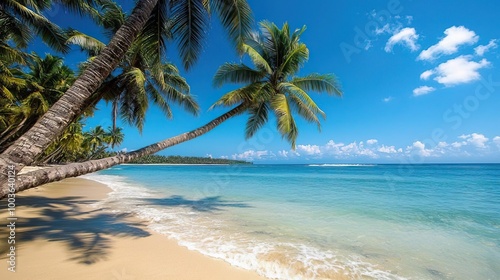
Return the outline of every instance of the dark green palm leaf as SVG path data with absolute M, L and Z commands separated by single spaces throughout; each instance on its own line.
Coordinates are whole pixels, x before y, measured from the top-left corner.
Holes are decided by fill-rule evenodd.
M 306 91 L 326 92 L 331 95 L 342 96 L 342 92 L 338 83 L 336 80 L 334 75 L 328 74 L 324 75 L 320 74 L 310 74 L 304 77 L 299 77 L 292 79 L 291 83 L 302 89 Z
M 27 22 L 30 26 L 41 38 L 44 42 L 52 48 L 63 53 L 69 51 L 69 47 L 65 44 L 66 40 L 65 33 L 56 25 L 52 23 L 47 19 L 43 16 L 31 10 L 27 7 L 16 1 L 8 0 L 4 0 L 6 5 L 14 11 L 21 17 L 23 21 Z
M 266 72 L 261 71 L 257 71 L 245 65 L 239 64 L 235 64 L 227 63 L 219 67 L 213 79 L 213 83 L 215 87 L 219 87 L 226 83 L 253 83 L 258 81 L 265 77 Z
M 264 83 L 253 83 L 249 85 L 242 88 L 231 91 L 225 94 L 220 98 L 209 108 L 210 110 L 218 106 L 232 106 L 238 104 L 244 103 L 245 102 L 249 102 L 255 98 L 255 94 L 261 90 L 265 85 Z
M 268 120 L 268 115 L 269 107 L 267 103 L 266 102 L 262 102 L 262 103 L 252 106 L 248 109 L 250 116 L 246 124 L 245 133 L 245 138 L 248 139 L 254 136 L 254 135 Z
M 138 39 L 139 43 L 138 43 L 141 47 L 141 53 L 151 65 L 156 63 L 161 64 L 161 60 L 164 56 L 166 52 L 166 45 L 168 40 L 172 39 L 171 28 L 172 30 L 173 21 L 168 18 L 168 0 L 159 0 L 157 4 Z
M 182 60 L 186 69 L 190 68 L 198 58 L 201 52 L 203 41 L 208 25 L 208 14 L 203 4 L 203 0 L 170 0 L 171 5 L 170 9 L 173 22 L 172 32 L 178 43 L 178 46 Z
M 246 39 L 250 34 L 253 22 L 252 12 L 248 4 L 245 0 L 211 0 L 209 1 L 212 10 L 217 14 L 220 19 L 222 24 L 228 32 L 229 36 L 236 45 L 237 48 L 242 54 L 243 50 L 242 48 L 245 37 Z
M 156 88 L 152 85 L 148 83 L 146 86 L 147 91 L 151 99 L 164 113 L 167 118 L 172 119 L 173 115 L 170 107 L 167 101 L 165 100 L 160 92 L 156 90 Z

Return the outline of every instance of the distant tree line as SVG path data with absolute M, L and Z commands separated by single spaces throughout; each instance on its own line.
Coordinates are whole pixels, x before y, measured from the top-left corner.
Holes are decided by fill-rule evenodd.
M 199 157 L 193 157 L 173 156 L 151 155 L 147 155 L 134 160 L 129 163 L 138 164 L 252 164 L 252 162 L 243 161 L 239 160 L 234 160 L 217 158 Z

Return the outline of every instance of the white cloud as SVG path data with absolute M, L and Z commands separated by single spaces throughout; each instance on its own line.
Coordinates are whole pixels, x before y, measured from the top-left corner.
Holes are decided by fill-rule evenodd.
M 353 142 L 340 148 L 341 151 L 344 156 L 355 156 L 353 157 L 362 156 L 366 156 L 372 158 L 377 158 L 378 156 L 375 152 L 370 149 L 364 148 L 364 146 L 362 142 L 359 143 Z
M 245 160 L 257 160 L 269 157 L 272 157 L 274 154 L 266 150 L 261 151 L 249 150 L 239 154 L 234 154 L 232 155 L 232 159 Z
M 387 103 L 388 102 L 392 101 L 393 99 L 393 97 L 385 97 L 387 98 L 383 98 L 382 101 Z
M 492 39 L 487 45 L 480 45 L 475 48 L 474 47 L 475 54 L 479 56 L 483 56 L 486 52 L 497 47 L 496 39 Z
M 472 82 L 480 79 L 480 75 L 478 71 L 479 70 L 486 67 L 490 65 L 490 62 L 485 59 L 480 60 L 482 61 L 476 62 L 471 60 L 472 56 L 467 56 L 463 55 L 456 58 L 447 61 L 441 64 L 433 70 L 438 75 L 434 78 L 437 82 L 446 86 L 453 86 L 459 84 Z
M 387 52 L 391 52 L 394 45 L 400 44 L 407 47 L 408 48 L 412 51 L 416 51 L 420 48 L 419 47 L 416 43 L 417 39 L 418 41 L 419 36 L 414 28 L 410 28 L 406 27 L 391 36 L 386 44 L 385 49 L 383 49 Z
M 478 41 L 479 37 L 475 33 L 475 32 L 468 29 L 463 26 L 452 26 L 444 31 L 445 37 L 436 44 L 421 52 L 417 59 L 420 60 L 433 60 L 443 54 L 448 55 L 458 52 L 458 47 L 462 45 L 470 45 L 474 44 Z
M 424 71 L 420 76 L 420 79 L 424 80 L 428 80 L 430 77 L 431 76 L 435 73 L 434 72 L 433 70 L 426 70 L 428 71 Z
M 279 156 L 287 158 L 289 153 L 289 152 L 285 150 L 280 150 L 282 151 L 278 151 L 278 154 Z
M 428 157 L 432 155 L 432 151 L 430 149 L 426 149 L 425 146 L 425 144 L 420 141 L 415 141 L 412 145 L 412 146 L 407 147 L 407 151 L 410 153 L 415 152 L 421 156 L 424 157 Z
M 421 86 L 413 90 L 413 96 L 419 96 L 427 94 L 435 90 L 435 88 L 433 87 L 425 86 Z
M 295 148 L 299 151 L 305 152 L 308 155 L 317 155 L 321 154 L 320 147 L 316 145 L 297 145 L 297 148 Z
M 468 143 L 478 148 L 486 148 L 486 143 L 487 143 L 489 139 L 482 134 L 474 133 L 466 135 L 461 135 L 459 138 L 463 139 Z
M 213 158 L 212 155 L 213 154 L 206 154 L 205 157 L 209 158 Z
M 500 136 L 497 136 L 493 138 L 493 142 L 499 147 L 500 147 Z
M 325 144 L 321 145 L 313 144 L 307 144 L 297 145 L 297 150 L 281 150 L 276 152 L 265 150 L 257 151 L 253 150 L 249 150 L 239 154 L 234 154 L 230 158 L 250 161 L 259 160 L 279 159 L 284 161 L 289 160 L 312 159 L 310 158 L 325 160 L 329 159 L 344 160 L 374 160 L 379 159 L 383 162 L 388 160 L 394 162 L 405 162 L 409 160 L 419 160 L 417 156 L 421 157 L 422 160 L 432 159 L 433 161 L 441 159 L 444 161 L 454 158 L 465 160 L 472 157 L 476 158 L 480 158 L 484 156 L 500 158 L 500 136 L 493 137 L 491 141 L 488 137 L 480 133 L 472 133 L 462 135 L 448 142 L 441 141 L 437 143 L 428 140 L 417 140 L 405 147 L 399 147 L 392 145 L 386 145 L 375 139 L 370 139 L 359 142 L 355 141 L 347 144 L 343 143 L 337 143 L 331 139 Z
M 451 145 L 452 147 L 457 149 L 462 147 L 463 146 L 467 144 L 467 142 L 463 142 L 464 141 L 460 142 L 453 142 Z
M 383 145 L 376 151 L 383 153 L 391 154 L 396 153 L 398 153 L 398 150 L 396 150 L 395 146 L 387 146 Z M 402 149 L 399 149 L 399 152 L 402 152 Z

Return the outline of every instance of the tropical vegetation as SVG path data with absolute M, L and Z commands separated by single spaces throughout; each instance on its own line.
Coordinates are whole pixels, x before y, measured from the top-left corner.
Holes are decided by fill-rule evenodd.
M 0 156 L 0 164 L 3 174 L 12 166 L 18 171 L 24 165 L 39 162 L 72 162 L 67 164 L 33 172 L 17 177 L 16 192 L 42 184 L 88 173 L 144 158 L 151 160 L 154 153 L 205 134 L 232 117 L 249 112 L 245 133 L 248 139 L 271 118 L 276 118 L 278 131 L 295 147 L 298 131 L 294 116 L 296 114 L 319 126 L 319 117 L 326 116 L 308 94 L 312 91 L 325 92 L 331 95 L 341 95 L 340 88 L 332 75 L 311 74 L 300 77 L 295 75 L 308 59 L 309 51 L 299 38 L 306 28 L 292 31 L 287 23 L 280 28 L 269 22 L 262 22 L 260 32 L 251 32 L 251 12 L 245 0 L 225 0 L 199 1 L 139 0 L 130 16 L 126 16 L 115 3 L 101 1 L 99 23 L 110 33 L 115 34 L 107 46 L 95 39 L 73 30 L 67 33 L 66 44 L 76 44 L 88 51 L 91 57 L 82 67 L 81 73 L 70 83 L 64 94 L 58 96 L 45 114 L 36 117 L 37 122 L 10 144 Z M 140 130 L 144 122 L 145 112 L 150 101 L 160 106 L 167 117 L 171 117 L 170 103 L 177 103 L 195 115 L 198 111 L 198 106 L 189 93 L 189 87 L 175 66 L 167 62 L 165 55 L 166 43 L 172 39 L 177 42 L 184 68 L 189 69 L 199 56 L 210 12 L 217 14 L 239 52 L 248 56 L 255 66 L 250 67 L 243 64 L 227 63 L 220 67 L 214 78 L 214 85 L 218 87 L 226 83 L 237 83 L 243 86 L 222 96 L 213 106 L 228 106 L 233 108 L 199 128 L 128 153 L 110 153 L 108 149 L 119 145 L 124 138 L 116 124 L 118 116 L 127 123 L 135 126 Z M 101 126 L 83 133 L 82 115 L 91 113 L 94 105 L 102 99 L 112 103 L 113 126 L 106 132 Z M 13 82 L 0 84 L 12 92 L 18 92 L 27 80 L 17 74 L 23 71 L 22 61 L 14 56 L 7 58 L 0 55 L 0 59 L 8 71 L 1 70 L 0 77 L 10 78 Z M 9 191 L 4 187 L 0 192 L 0 197 L 4 197 Z M 1 182 L 6 182 L 5 174 L 0 176 Z M 5 93 L 2 99 L 9 99 Z
M 245 134 L 247 138 L 251 138 L 268 120 L 271 112 L 275 115 L 277 122 L 277 129 L 281 134 L 294 148 L 298 134 L 298 130 L 293 114 L 295 112 L 306 120 L 315 123 L 320 127 L 319 117 L 326 117 L 325 113 L 319 108 L 309 95 L 307 91 L 325 92 L 332 95 L 341 96 L 340 88 L 332 74 L 323 75 L 315 73 L 300 77 L 295 75 L 309 58 L 309 51 L 305 44 L 299 41 L 300 36 L 305 30 L 305 26 L 292 32 L 286 22 L 280 30 L 274 23 L 265 21 L 260 24 L 262 32 L 254 34 L 243 43 L 243 50 L 251 59 L 255 67 L 250 67 L 244 64 L 227 63 L 220 67 L 214 77 L 214 86 L 219 87 L 227 83 L 239 83 L 245 86 L 228 93 L 221 97 L 212 107 L 219 106 L 225 106 L 244 105 L 249 114 L 249 118 L 246 124 Z
M 218 158 L 202 157 L 195 157 L 173 156 L 151 155 L 147 155 L 142 157 L 135 159 L 129 162 L 133 164 L 252 164 L 251 162 Z
M 165 44 L 163 31 L 168 19 L 172 21 L 171 30 L 178 44 L 184 66 L 189 69 L 201 53 L 204 35 L 208 26 L 209 14 L 216 14 L 232 40 L 236 46 L 240 46 L 242 41 L 250 33 L 252 20 L 250 8 L 245 0 L 212 0 L 208 1 L 172 0 L 138 0 L 131 14 L 121 26 L 107 45 L 89 64 L 74 83 L 66 92 L 34 126 L 3 152 L 0 158 L 1 174 L 7 174 L 7 166 L 14 166 L 18 172 L 24 165 L 31 164 L 50 144 L 53 140 L 60 136 L 70 123 L 82 113 L 93 101 L 94 94 L 103 82 L 118 65 L 139 35 L 146 34 L 143 38 L 151 42 L 151 51 L 164 54 Z M 6 175 L 1 175 L 0 182 L 6 183 Z

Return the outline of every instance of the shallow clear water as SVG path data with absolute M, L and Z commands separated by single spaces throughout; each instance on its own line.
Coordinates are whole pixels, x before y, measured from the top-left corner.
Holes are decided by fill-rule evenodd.
M 150 222 L 150 228 L 178 241 L 182 245 L 241 267 L 254 270 L 270 278 L 285 279 L 500 279 L 500 165 L 279 165 L 215 166 L 122 165 L 86 177 L 108 184 L 114 190 L 105 203 L 115 211 L 133 213 Z

